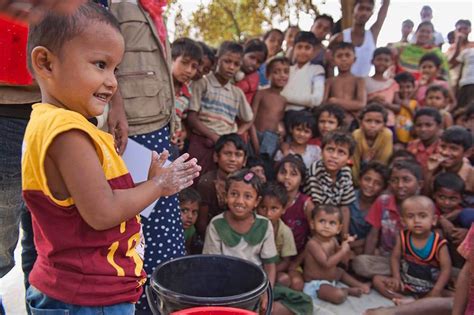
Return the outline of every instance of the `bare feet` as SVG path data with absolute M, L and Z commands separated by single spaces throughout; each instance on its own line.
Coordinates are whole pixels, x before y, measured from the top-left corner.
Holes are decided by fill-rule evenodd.
M 394 305 L 400 305 L 407 304 L 411 303 L 415 301 L 415 299 L 411 297 L 405 297 L 401 298 L 395 298 L 391 300 L 396 304 Z
M 362 288 L 358 287 L 349 287 L 351 288 L 347 288 L 348 295 L 353 296 L 360 297 L 363 293 L 363 292 Z
M 395 314 L 395 312 L 394 308 L 386 307 L 379 307 L 377 308 L 369 309 L 364 312 L 363 315 L 391 315 Z

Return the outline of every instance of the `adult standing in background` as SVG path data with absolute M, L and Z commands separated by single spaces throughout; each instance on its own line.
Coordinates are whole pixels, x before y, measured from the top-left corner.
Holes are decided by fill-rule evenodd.
M 421 22 L 432 22 L 433 14 L 432 9 L 430 6 L 426 5 L 421 8 L 420 14 Z M 436 46 L 440 48 L 444 43 L 444 38 L 442 34 L 433 29 L 432 38 L 431 36 L 430 43 L 431 45 Z M 417 42 L 416 35 L 411 38 L 411 43 L 415 43 Z
M 123 103 L 125 108 L 129 127 L 130 138 L 140 143 L 150 149 L 159 152 L 170 148 L 170 135 L 173 130 L 175 121 L 174 93 L 173 82 L 171 74 L 171 51 L 163 16 L 167 0 L 110 0 L 110 11 L 118 18 L 125 41 L 125 53 L 117 75 L 120 93 L 116 93 L 113 99 L 114 103 Z M 142 217 L 143 232 L 145 243 L 144 268 L 149 278 L 157 265 L 161 263 L 185 254 L 183 231 L 177 197 L 173 195 L 159 200 L 148 218 Z M 136 314 L 151 314 L 144 294 L 136 305 Z
M 457 91 L 458 106 L 462 107 L 467 105 L 474 100 L 474 42 L 467 40 L 471 31 L 471 21 L 461 19 L 456 22 L 455 27 L 455 43 L 448 49 L 447 53 L 450 69 L 450 79 L 455 91 Z
M 365 27 L 372 14 L 375 6 L 374 0 L 355 0 L 354 4 L 352 26 L 344 30 L 340 33 L 334 35 L 329 45 L 329 49 L 339 42 L 345 42 L 352 43 L 355 47 L 356 60 L 351 69 L 352 74 L 356 76 L 363 77 L 367 77 L 371 69 L 373 53 L 376 48 L 377 39 L 384 22 L 387 15 L 390 0 L 383 0 L 375 22 L 367 31 Z
M 440 48 L 432 44 L 432 35 L 434 30 L 433 23 L 426 21 L 419 24 L 415 33 L 416 39 L 416 43 L 410 43 L 407 45 L 394 48 L 393 52 L 395 56 L 396 66 L 396 73 L 409 72 L 414 76 L 417 81 L 420 77 L 419 62 L 423 55 L 430 53 L 434 53 L 442 60 L 440 76 L 447 80 L 448 76 L 448 65 L 447 60 Z

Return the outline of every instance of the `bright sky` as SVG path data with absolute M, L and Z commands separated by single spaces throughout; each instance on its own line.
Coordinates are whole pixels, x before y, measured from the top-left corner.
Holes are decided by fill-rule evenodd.
M 378 40 L 377 46 L 383 46 L 390 42 L 397 42 L 401 37 L 401 22 L 406 19 L 411 19 L 415 24 L 415 29 L 420 20 L 419 13 L 423 5 L 430 5 L 433 10 L 433 23 L 437 31 L 442 33 L 446 41 L 446 36 L 448 32 L 454 29 L 455 22 L 459 19 L 470 19 L 474 24 L 474 1 L 470 0 L 431 0 L 427 1 L 413 0 L 391 0 L 388 14 Z M 341 14 L 339 0 L 312 0 L 318 7 L 321 13 L 326 13 L 332 16 L 336 20 L 340 18 Z M 178 0 L 184 10 L 184 17 L 188 17 L 197 7 L 201 3 L 209 3 L 209 0 Z M 314 19 L 309 15 L 305 15 L 300 18 L 299 25 L 302 30 L 309 30 Z M 376 5 L 375 12 L 368 24 L 369 28 L 375 20 L 381 0 L 376 0 Z M 284 31 L 288 25 L 288 23 L 278 25 L 276 22 L 273 26 Z M 169 23 L 170 38 L 173 39 L 173 26 Z M 474 36 L 471 32 L 470 40 L 474 40 Z M 292 20 L 291 23 L 296 24 L 297 20 Z M 172 23 L 172 17 L 168 20 Z

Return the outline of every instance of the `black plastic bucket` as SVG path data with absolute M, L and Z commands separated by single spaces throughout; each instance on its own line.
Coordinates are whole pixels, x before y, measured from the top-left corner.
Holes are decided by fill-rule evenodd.
M 149 304 L 154 314 L 169 314 L 175 311 L 198 306 L 225 306 L 239 308 L 254 311 L 258 309 L 261 296 L 267 291 L 269 296 L 266 314 L 270 314 L 272 301 L 271 287 L 263 269 L 255 264 L 245 260 L 233 257 L 218 255 L 195 255 L 191 256 L 185 256 L 159 265 L 152 274 L 150 286 L 145 288 Z

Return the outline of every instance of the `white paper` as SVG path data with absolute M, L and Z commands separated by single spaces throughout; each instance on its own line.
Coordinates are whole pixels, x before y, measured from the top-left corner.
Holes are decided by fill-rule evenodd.
M 126 149 L 122 157 L 131 175 L 134 182 L 139 183 L 148 180 L 148 173 L 151 161 L 152 151 L 144 146 L 133 140 L 129 138 L 128 140 Z M 151 212 L 156 204 L 158 199 L 151 204 L 142 211 L 141 215 L 148 218 Z M 167 166 L 171 163 L 168 159 L 165 163 L 165 166 Z

